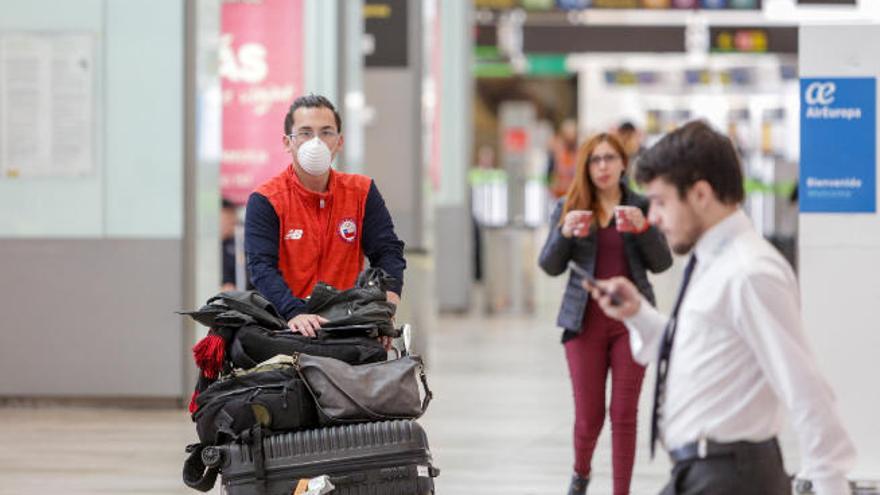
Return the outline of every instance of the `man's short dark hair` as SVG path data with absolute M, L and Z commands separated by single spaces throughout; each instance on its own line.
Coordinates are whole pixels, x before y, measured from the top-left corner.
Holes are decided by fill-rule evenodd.
M 690 122 L 666 135 L 640 157 L 635 177 L 638 183 L 645 184 L 659 178 L 676 187 L 682 199 L 692 185 L 701 180 L 705 180 L 712 188 L 718 200 L 725 204 L 740 204 L 744 198 L 743 174 L 738 156 L 729 138 L 710 127 L 706 122 L 699 120 Z
M 321 95 L 310 94 L 299 97 L 294 101 L 285 117 L 284 124 L 285 135 L 291 134 L 294 123 L 294 114 L 297 109 L 302 108 L 328 108 L 333 112 L 337 129 L 337 132 L 342 132 L 342 125 L 340 116 L 333 104 L 326 98 Z

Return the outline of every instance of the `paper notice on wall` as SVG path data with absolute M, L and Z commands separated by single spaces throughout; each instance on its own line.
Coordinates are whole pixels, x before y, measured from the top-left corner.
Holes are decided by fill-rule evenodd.
M 96 129 L 94 88 L 95 82 L 95 40 L 91 34 L 1 33 L 0 38 L 0 179 L 23 177 L 65 177 L 94 174 Z

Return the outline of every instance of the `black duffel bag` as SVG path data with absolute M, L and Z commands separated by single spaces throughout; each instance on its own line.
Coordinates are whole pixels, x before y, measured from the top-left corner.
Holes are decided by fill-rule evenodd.
M 205 445 L 222 443 L 237 438 L 244 432 L 258 424 L 268 431 L 291 431 L 315 427 L 319 424 L 315 403 L 292 364 L 291 356 L 280 356 L 248 370 L 235 372 L 230 376 L 214 383 L 198 396 L 196 400 L 198 407 L 192 418 L 195 423 L 200 442 Z
M 309 337 L 295 333 L 288 329 L 282 330 L 273 330 L 258 326 L 251 325 L 243 327 L 237 331 L 229 348 L 229 358 L 235 368 L 250 368 L 279 354 L 291 355 L 298 352 L 315 356 L 334 358 L 353 365 L 384 361 L 388 358 L 384 345 L 375 338 L 363 336 L 362 332 L 353 330 L 347 334 L 340 331 L 327 331 L 319 329 L 316 337 Z

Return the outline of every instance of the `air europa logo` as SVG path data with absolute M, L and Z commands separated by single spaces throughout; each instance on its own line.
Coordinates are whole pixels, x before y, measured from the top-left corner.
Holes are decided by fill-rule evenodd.
M 814 82 L 807 86 L 805 93 L 805 100 L 808 105 L 830 105 L 835 100 L 834 96 L 836 89 L 836 85 L 832 82 Z
M 833 120 L 850 120 L 861 119 L 862 115 L 862 108 L 854 107 L 830 107 L 835 102 L 837 95 L 837 87 L 835 83 L 831 81 L 815 81 L 810 83 L 805 87 L 803 97 L 806 105 L 805 116 L 808 119 Z

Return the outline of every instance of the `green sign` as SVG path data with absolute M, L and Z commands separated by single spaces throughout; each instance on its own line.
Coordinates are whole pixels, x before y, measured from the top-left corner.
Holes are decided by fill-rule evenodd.
M 566 55 L 560 54 L 543 54 L 539 55 L 527 55 L 528 65 L 528 74 L 536 76 L 568 76 L 569 72 L 566 67 Z
M 555 0 L 521 0 L 522 7 L 528 10 L 553 10 L 555 7 Z

